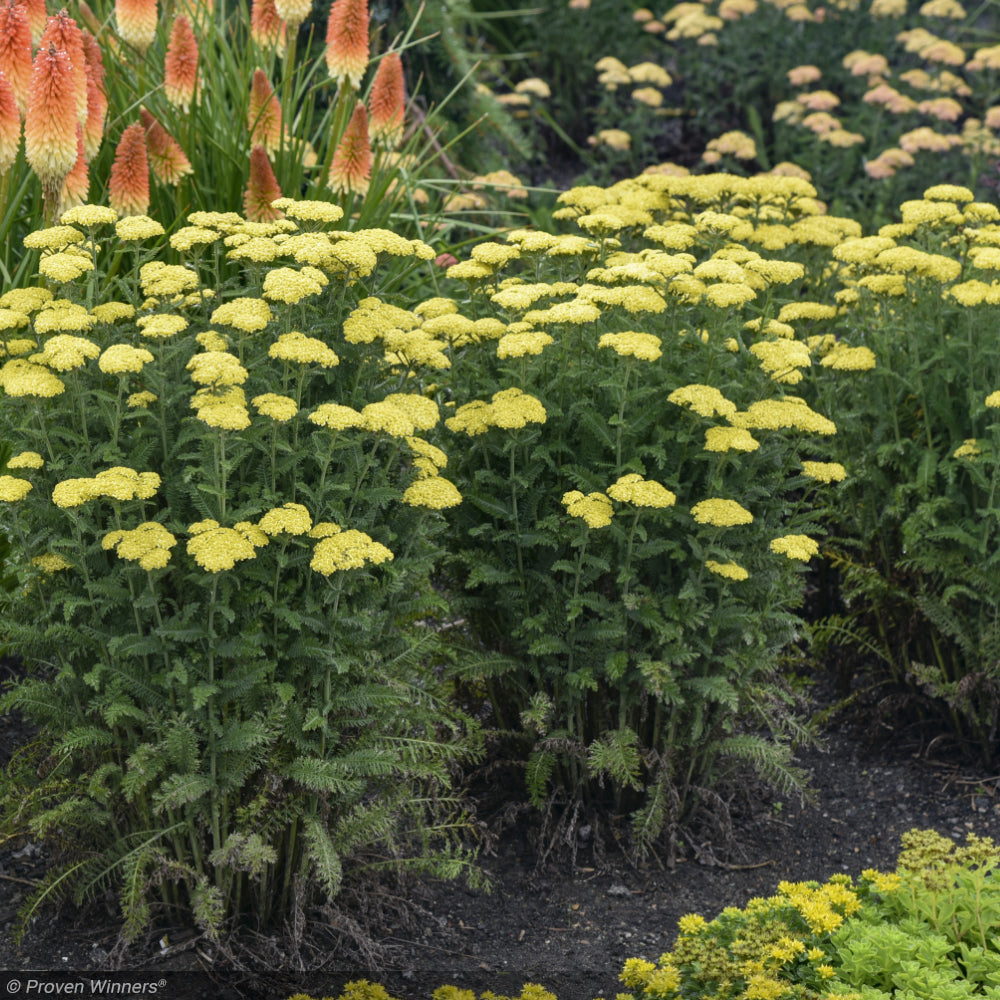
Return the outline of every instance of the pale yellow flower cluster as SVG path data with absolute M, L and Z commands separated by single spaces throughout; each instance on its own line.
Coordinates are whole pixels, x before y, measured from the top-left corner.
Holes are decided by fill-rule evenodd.
M 824 483 L 840 482 L 846 478 L 846 470 L 842 464 L 833 462 L 802 461 L 803 473 L 808 477 Z
M 662 342 L 660 338 L 651 334 L 631 331 L 616 333 L 606 333 L 601 336 L 598 344 L 599 348 L 610 348 L 620 355 L 652 362 L 658 359 L 662 354 L 661 346 Z
M 609 498 L 605 494 L 598 492 L 592 492 L 586 495 L 578 490 L 565 492 L 561 500 L 569 515 L 583 520 L 591 528 L 600 528 L 610 524 L 613 516 L 613 507 Z
M 96 318 L 99 323 L 110 324 L 123 320 L 135 318 L 135 307 L 127 303 L 115 301 L 111 301 L 96 305 L 90 311 L 92 316 Z
M 268 544 L 267 535 L 249 522 L 239 522 L 233 527 L 224 527 L 212 518 L 189 526 L 189 532 L 192 536 L 187 542 L 187 551 L 199 566 L 211 573 L 232 569 L 237 562 L 255 558 L 256 548 Z
M 787 384 L 796 384 L 802 380 L 803 375 L 800 369 L 810 367 L 812 363 L 811 355 L 806 344 L 796 340 L 782 339 L 774 341 L 760 341 L 751 345 L 748 351 L 760 360 L 761 368 L 776 382 Z
M 658 482 L 645 479 L 637 473 L 622 475 L 615 483 L 608 487 L 607 494 L 612 498 L 621 502 L 627 502 L 639 507 L 664 508 L 673 506 L 676 502 L 676 495 Z
M 441 509 L 457 506 L 462 500 L 461 493 L 451 482 L 435 474 L 420 477 L 406 489 L 402 497 L 402 501 L 412 506 Z
M 278 423 L 284 423 L 293 418 L 298 413 L 298 406 L 295 400 L 290 397 L 274 393 L 266 393 L 256 396 L 251 400 L 251 404 L 263 415 L 268 417 Z
M 749 576 L 749 572 L 743 567 L 733 561 L 722 563 L 716 560 L 705 560 L 705 567 L 714 574 L 731 580 L 738 581 L 746 580 Z
M 752 523 L 753 517 L 751 512 L 735 501 L 721 498 L 710 498 L 695 504 L 691 509 L 691 513 L 696 522 L 721 527 L 726 527 Z
M 734 426 L 750 429 L 776 430 L 789 428 L 824 435 L 836 434 L 836 427 L 833 422 L 812 410 L 804 400 L 796 397 L 785 397 L 781 399 L 760 400 L 750 405 L 746 411 L 737 412 L 728 418 Z
M 64 392 L 65 384 L 46 367 L 17 358 L 6 362 L 0 370 L 0 387 L 11 397 L 30 397 L 51 398 Z
M 251 420 L 247 409 L 245 392 L 237 385 L 231 385 L 218 388 L 206 387 L 198 390 L 192 398 L 190 404 L 195 411 L 197 418 L 209 426 L 219 430 L 232 432 L 244 430 L 250 426 Z
M 529 329 L 518 332 L 509 332 L 503 335 L 497 344 L 497 357 L 501 359 L 525 357 L 531 355 L 540 355 L 545 348 L 554 342 L 553 337 L 542 331 Z
M 292 535 L 300 535 L 307 534 L 313 527 L 312 519 L 305 505 L 293 502 L 287 502 L 281 507 L 270 510 L 259 519 L 258 526 L 265 534 L 272 537 L 284 533 Z
M 364 426 L 361 414 L 351 407 L 341 404 L 328 403 L 319 405 L 307 418 L 316 425 L 338 431 L 354 427 L 360 427 Z
M 140 282 L 144 295 L 153 298 L 169 298 L 197 290 L 198 278 L 194 271 L 181 265 L 169 265 L 156 259 L 140 266 Z
M 85 307 L 74 303 L 69 303 L 65 300 L 56 300 L 42 306 L 34 321 L 35 334 L 42 335 L 64 331 L 82 331 L 90 329 L 97 324 L 97 319 L 87 311 Z
M 812 539 L 805 535 L 799 534 L 790 534 L 773 539 L 770 543 L 770 548 L 773 552 L 784 555 L 789 558 L 807 562 L 819 552 L 818 544 Z
M 148 339 L 165 339 L 176 335 L 186 330 L 190 322 L 182 316 L 168 313 L 161 313 L 142 317 L 135 321 L 143 336 Z
M 672 391 L 667 397 L 668 401 L 677 405 L 689 408 L 694 412 L 703 417 L 711 417 L 717 414 L 728 418 L 736 414 L 738 409 L 736 404 L 727 399 L 718 389 L 712 386 L 697 384 L 690 384 Z
M 269 356 L 283 361 L 301 364 L 318 364 L 326 369 L 339 364 L 339 356 L 319 339 L 306 336 L 300 332 L 293 331 L 281 335 L 269 348 Z
M 13 469 L 18 468 L 39 469 L 44 466 L 44 460 L 40 454 L 34 451 L 25 451 L 12 456 L 7 462 L 7 469 Z
M 7 475 L 0 475 L 0 501 L 11 502 L 16 502 L 22 500 L 33 489 L 32 485 L 29 481 Z
M 127 344 L 115 344 L 104 350 L 99 357 L 98 364 L 101 371 L 107 374 L 123 375 L 129 373 L 137 373 L 141 371 L 144 365 L 154 360 L 153 354 L 147 350 Z
M 191 380 L 197 384 L 216 388 L 243 384 L 249 376 L 248 370 L 242 366 L 236 356 L 224 351 L 206 351 L 192 355 L 185 368 L 191 373 Z
M 103 537 L 102 546 L 106 551 L 114 550 L 120 558 L 136 562 L 144 569 L 148 570 L 165 568 L 170 558 L 170 551 L 176 544 L 176 537 L 159 522 L 145 522 L 134 529 L 112 531 Z
M 29 362 L 43 365 L 61 372 L 73 370 L 82 367 L 89 360 L 99 357 L 101 351 L 99 346 L 88 339 L 67 334 L 59 334 L 49 338 L 45 343 L 42 351 L 29 357 Z
M 78 506 L 91 500 L 103 497 L 119 501 L 138 499 L 145 500 L 154 496 L 161 485 L 161 477 L 155 472 L 139 472 L 127 467 L 112 467 L 89 478 L 74 478 L 61 481 L 53 488 L 52 499 L 55 505 L 65 509 Z
M 323 289 L 323 284 L 312 276 L 290 267 L 280 267 L 269 270 L 263 281 L 263 295 L 265 299 L 290 304 L 296 304 L 308 297 L 320 294 Z
M 712 427 L 706 429 L 704 450 L 709 452 L 722 453 L 731 451 L 752 452 L 757 450 L 760 446 L 759 442 L 745 428 L 737 427 Z
M 271 310 L 267 302 L 262 299 L 247 297 L 237 297 L 216 308 L 211 315 L 211 323 L 230 327 L 247 333 L 258 332 L 266 327 L 273 317 Z
M 874 352 L 866 346 L 850 347 L 842 342 L 838 342 L 820 361 L 822 366 L 836 370 L 847 371 L 864 371 L 873 369 L 876 365 L 876 358 Z
M 366 533 L 353 529 L 342 531 L 333 524 L 328 526 L 337 530 L 318 541 L 310 565 L 312 569 L 326 576 L 339 571 L 361 568 L 368 564 L 379 564 L 394 559 L 393 553 L 385 546 L 375 541 Z

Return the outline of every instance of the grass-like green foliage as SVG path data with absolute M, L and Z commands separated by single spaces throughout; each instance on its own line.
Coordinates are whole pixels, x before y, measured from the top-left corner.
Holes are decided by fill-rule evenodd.
M 126 936 L 133 939 L 166 905 L 216 935 L 245 913 L 264 925 L 282 921 L 311 899 L 336 897 L 347 871 L 408 862 L 452 877 L 467 869 L 465 854 L 449 847 L 459 811 L 448 792 L 450 769 L 468 753 L 461 717 L 442 699 L 436 619 L 442 607 L 429 582 L 440 552 L 441 517 L 403 497 L 416 476 L 423 432 L 438 422 L 438 406 L 380 350 L 344 341 L 341 324 L 358 299 L 432 249 L 383 230 L 335 231 L 340 209 L 325 202 L 284 202 L 287 218 L 272 224 L 248 224 L 232 213 L 200 217 L 173 239 L 173 249 L 204 268 L 163 264 L 164 248 L 148 218 L 111 221 L 109 210 L 87 207 L 35 236 L 46 248 L 42 271 L 87 239 L 88 276 L 5 293 L 2 434 L 15 444 L 0 484 L 3 530 L 16 546 L 18 585 L 4 616 L 4 639 L 24 654 L 29 671 L 0 698 L 1 710 L 17 709 L 39 727 L 39 738 L 15 757 L 8 771 L 2 808 L 5 829 L 53 840 L 62 857 L 22 914 L 55 895 L 86 899 L 112 888 L 120 899 Z M 110 262 L 117 262 L 119 301 L 98 293 Z
M 561 197 L 560 216 L 578 230 L 558 236 L 521 230 L 476 248 L 447 274 L 466 285 L 464 308 L 430 321 L 455 345 L 440 379 L 454 405 L 448 467 L 466 501 L 451 514 L 450 577 L 474 642 L 496 654 L 462 664 L 461 681 L 487 693 L 501 729 L 524 729 L 533 744 L 527 769 L 529 792 L 539 805 L 554 788 L 631 814 L 640 850 L 706 799 L 722 772 L 738 760 L 752 762 L 766 779 L 787 787 L 798 780 L 787 759 L 796 730 L 781 674 L 781 655 L 797 637 L 802 565 L 816 550 L 812 499 L 828 466 L 802 465 L 819 456 L 836 425 L 785 391 L 812 362 L 806 343 L 784 344 L 772 327 L 801 294 L 807 267 L 791 259 L 765 259 L 760 245 L 779 217 L 797 248 L 783 256 L 807 259 L 817 232 L 836 242 L 843 221 L 817 216 L 813 188 L 796 178 L 677 178 L 649 175 L 604 189 L 580 186 Z
M 1000 949 L 994 932 L 1000 913 L 1000 889 L 994 875 L 1000 856 L 992 840 L 970 834 L 964 847 L 930 830 L 913 830 L 902 837 L 902 849 L 894 875 L 867 869 L 857 881 L 846 875 L 834 876 L 826 882 L 781 883 L 775 896 L 751 901 L 744 910 L 731 906 L 710 922 L 695 914 L 681 918 L 676 945 L 656 962 L 630 958 L 619 977 L 629 990 L 617 1000 L 668 1000 L 694 997 L 727 1000 L 958 1000 L 975 997 L 1000 998 Z

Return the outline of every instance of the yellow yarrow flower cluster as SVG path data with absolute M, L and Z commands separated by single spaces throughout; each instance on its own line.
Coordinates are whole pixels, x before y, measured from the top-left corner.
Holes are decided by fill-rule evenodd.
M 368 564 L 379 564 L 394 559 L 393 553 L 385 546 L 375 541 L 366 533 L 353 529 L 342 531 L 331 523 L 326 530 L 336 529 L 317 543 L 310 565 L 312 569 L 326 576 L 339 571 L 361 568 Z
M 213 518 L 190 525 L 188 530 L 192 536 L 187 543 L 187 551 L 199 566 L 212 573 L 232 569 L 237 562 L 256 558 L 256 548 L 267 543 L 267 536 L 249 522 L 241 522 L 231 528 L 221 526 Z
M 773 539 L 770 544 L 771 551 L 786 556 L 790 559 L 794 559 L 807 562 L 820 551 L 815 540 L 801 534 L 791 534 Z
M 553 338 L 543 331 L 530 329 L 522 332 L 508 332 L 497 342 L 496 356 L 501 359 L 522 357 L 541 354 L 545 347 L 553 343 Z
M 51 398 L 64 392 L 65 384 L 46 367 L 21 359 L 13 359 L 6 362 L 0 370 L 0 385 L 10 397 L 30 397 Z
M 136 241 L 154 238 L 165 233 L 164 227 L 159 223 L 145 215 L 135 215 L 120 219 L 115 225 L 115 229 L 119 238 L 125 241 Z
M 284 533 L 292 535 L 300 535 L 307 534 L 313 527 L 312 519 L 305 505 L 293 502 L 288 502 L 281 507 L 272 509 L 262 516 L 258 522 L 258 526 L 266 535 L 273 536 Z
M 32 363 L 41 364 L 60 372 L 73 370 L 83 366 L 87 360 L 97 358 L 101 353 L 100 347 L 88 339 L 67 334 L 59 334 L 49 338 L 45 343 L 43 351 L 28 358 Z
M 737 406 L 725 397 L 719 390 L 712 386 L 697 384 L 689 384 L 673 391 L 667 396 L 668 401 L 677 405 L 687 407 L 702 417 L 711 417 L 717 414 L 728 418 L 737 413 Z
M 146 500 L 155 495 L 161 484 L 161 477 L 155 472 L 139 472 L 127 467 L 113 467 L 98 473 L 95 477 L 67 479 L 57 483 L 53 490 L 52 499 L 55 505 L 65 509 L 78 506 L 93 499 L 104 497 L 120 501 L 136 499 Z
M 262 299 L 247 297 L 238 297 L 216 308 L 211 315 L 211 323 L 228 326 L 248 333 L 257 332 L 264 329 L 273 317 L 268 303 Z
M 29 481 L 7 475 L 0 475 L 0 501 L 11 502 L 17 502 L 25 498 L 32 489 L 32 485 Z
M 721 577 L 739 582 L 745 580 L 749 577 L 749 572 L 743 567 L 733 561 L 725 563 L 721 563 L 715 560 L 706 560 L 705 567 L 714 574 Z
M 434 474 L 421 477 L 407 488 L 402 497 L 402 501 L 408 505 L 433 509 L 442 509 L 456 506 L 462 502 L 462 496 L 458 489 L 449 481 L 438 475 Z
M 726 527 L 752 523 L 753 517 L 751 512 L 735 501 L 721 498 L 710 498 L 695 504 L 691 509 L 691 513 L 696 522 L 721 527 Z
M 812 410 L 805 401 L 795 397 L 785 397 L 781 399 L 760 400 L 750 405 L 746 411 L 738 412 L 728 417 L 732 425 L 749 429 L 776 430 L 788 428 L 824 435 L 836 434 L 836 426 L 831 421 Z
M 34 321 L 34 329 L 36 334 L 41 335 L 59 332 L 77 332 L 91 329 L 97 324 L 97 319 L 82 306 L 68 303 L 60 299 L 58 306 L 54 303 L 44 305 Z
M 300 332 L 294 331 L 281 335 L 268 351 L 270 357 L 289 362 L 304 364 L 318 364 L 325 368 L 333 367 L 339 364 L 339 356 L 319 339 L 306 336 Z
M 286 304 L 295 304 L 310 296 L 322 293 L 323 285 L 319 281 L 302 272 L 289 267 L 279 267 L 269 271 L 263 281 L 263 295 L 265 299 L 282 302 Z
M 107 374 L 123 375 L 129 373 L 137 373 L 141 371 L 144 365 L 153 361 L 154 357 L 150 351 L 127 344 L 116 344 L 107 348 L 99 357 L 98 365 L 101 371 Z
M 45 553 L 32 559 L 32 564 L 46 574 L 50 574 L 72 568 L 72 564 L 57 554 L 51 553 Z
M 179 315 L 162 313 L 149 316 L 140 317 L 136 322 L 143 336 L 147 338 L 168 338 L 184 331 L 189 325 L 188 320 Z
M 41 257 L 39 264 L 39 273 L 50 280 L 58 282 L 73 282 L 85 273 L 94 269 L 94 265 L 90 257 L 78 253 L 58 252 Z
M 251 404 L 262 414 L 279 423 L 283 423 L 293 418 L 298 411 L 298 406 L 295 400 L 289 397 L 274 393 L 267 393 L 256 396 L 251 400 Z
M 601 336 L 598 344 L 599 348 L 611 348 L 620 355 L 632 357 L 651 362 L 657 360 L 662 354 L 660 338 L 650 334 L 631 331 L 616 333 L 606 333 Z
M 311 422 L 319 426 L 338 431 L 353 427 L 358 428 L 364 426 L 363 418 L 357 410 L 342 404 L 327 403 L 319 405 L 308 418 Z
M 873 369 L 876 365 L 876 357 L 873 351 L 866 346 L 850 347 L 838 341 L 833 349 L 822 358 L 821 365 L 834 370 L 849 371 L 864 371 Z
M 802 461 L 803 473 L 808 477 L 824 483 L 839 482 L 846 478 L 846 470 L 842 464 L 833 462 Z
M 627 502 L 639 507 L 665 508 L 672 506 L 676 503 L 676 495 L 656 481 L 646 480 L 638 474 L 627 474 L 622 476 L 606 490 L 609 496 L 621 502 Z
M 238 385 L 225 386 L 224 391 L 218 391 L 213 388 L 203 388 L 197 391 L 191 400 L 191 406 L 196 412 L 197 418 L 211 427 L 225 431 L 240 431 L 246 429 L 251 423 L 244 392 Z
M 584 520 L 590 528 L 600 528 L 610 524 L 613 516 L 613 507 L 609 499 L 605 494 L 598 492 L 592 492 L 586 495 L 577 490 L 567 492 L 562 496 L 561 501 L 566 508 L 569 515 Z
M 745 428 L 737 427 L 714 427 L 706 429 L 704 450 L 709 452 L 722 453 L 731 451 L 752 452 L 759 448 L 760 444 Z
M 24 451 L 13 456 L 7 461 L 7 469 L 23 468 L 34 469 L 41 469 L 44 465 L 44 460 L 39 453 L 32 451 Z
M 158 260 L 146 263 L 140 267 L 140 282 L 144 295 L 154 298 L 168 298 L 196 290 L 198 286 L 197 273 L 182 265 L 170 265 Z
M 191 378 L 196 384 L 218 387 L 238 385 L 244 383 L 249 376 L 247 369 L 242 366 L 236 356 L 224 351 L 205 351 L 191 357 L 185 368 L 191 373 Z
M 134 529 L 112 531 L 103 537 L 102 546 L 106 551 L 114 550 L 120 558 L 136 562 L 145 570 L 164 568 L 170 559 L 170 551 L 177 543 L 176 537 L 159 522 L 145 522 Z

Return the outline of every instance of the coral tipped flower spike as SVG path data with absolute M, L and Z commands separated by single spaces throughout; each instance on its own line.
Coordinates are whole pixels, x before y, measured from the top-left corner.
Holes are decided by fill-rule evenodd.
M 7 174 L 15 161 L 20 144 L 21 130 L 21 120 L 13 89 L 4 74 L 0 71 L 0 178 Z
M 69 57 L 73 73 L 77 118 L 82 125 L 87 119 L 87 87 L 83 33 L 74 19 L 70 17 L 65 8 L 48 20 L 40 42 L 40 47 L 47 48 L 51 43 L 57 49 L 64 50 Z
M 260 222 L 269 222 L 281 217 L 283 213 L 273 207 L 271 203 L 282 196 L 279 186 L 263 146 L 255 145 L 251 151 L 249 180 L 244 196 L 244 214 L 249 221 Z
M 22 0 L 22 5 L 25 9 L 30 30 L 33 47 L 40 45 L 40 41 L 46 25 L 48 17 L 45 0 Z
M 193 173 L 193 169 L 188 158 L 179 144 L 150 112 L 143 108 L 139 112 L 146 133 L 147 152 L 150 168 L 157 179 L 168 184 L 177 185 L 183 177 Z
M 46 217 L 52 219 L 58 208 L 63 182 L 77 160 L 77 125 L 74 72 L 68 54 L 52 45 L 45 49 L 39 49 L 34 61 L 25 121 L 25 149 L 27 161 L 41 182 L 44 196 Z
M 116 25 L 120 36 L 141 55 L 145 53 L 155 38 L 158 18 L 157 0 L 116 0 L 115 7 Z
M 109 180 L 109 204 L 120 216 L 143 215 L 147 213 L 149 205 L 149 168 L 146 144 L 146 131 L 141 123 L 135 123 L 124 131 L 118 145 Z
M 359 101 L 355 107 L 350 120 L 336 149 L 330 169 L 328 185 L 338 193 L 366 195 L 370 178 L 372 162 L 368 128 L 368 117 L 365 105 Z
M 334 0 L 328 19 L 326 42 L 326 59 L 330 76 L 339 85 L 347 81 L 353 89 L 358 89 L 369 61 L 369 15 L 368 0 Z
M 370 134 L 374 141 L 391 149 L 397 145 L 403 134 L 405 106 L 405 88 L 402 62 L 398 52 L 387 52 L 379 62 L 369 98 Z
M 164 93 L 170 103 L 188 113 L 195 97 L 198 75 L 199 50 L 191 23 L 185 15 L 179 15 L 174 22 L 164 62 Z
M 249 99 L 248 114 L 248 127 L 250 131 L 252 144 L 262 144 L 271 155 L 279 149 L 282 141 L 282 116 L 281 107 L 264 70 L 257 68 L 253 74 Z
M 275 6 L 275 0 L 252 0 L 251 11 L 251 37 L 254 43 L 266 50 L 274 50 L 279 57 L 283 57 L 286 51 L 287 39 L 287 26 L 281 18 Z
M 14 0 L 0 4 L 0 70 L 6 77 L 12 89 L 20 115 L 25 115 L 32 74 L 32 37 L 27 14 L 23 6 Z

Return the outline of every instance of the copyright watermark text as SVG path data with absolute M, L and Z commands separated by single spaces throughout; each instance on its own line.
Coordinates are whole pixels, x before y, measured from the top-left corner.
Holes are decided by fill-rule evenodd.
M 155 996 L 163 993 L 167 986 L 167 980 L 162 978 L 149 981 L 120 981 L 98 978 L 74 981 L 43 979 L 32 977 L 10 978 L 6 984 L 6 993 L 10 996 L 22 995 L 27 997 L 46 996 L 75 995 L 93 997 L 116 996 Z

